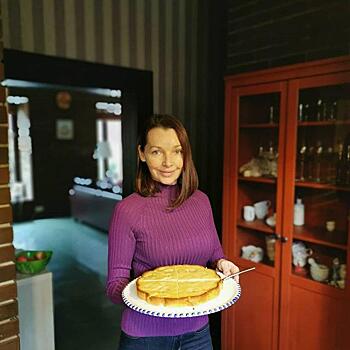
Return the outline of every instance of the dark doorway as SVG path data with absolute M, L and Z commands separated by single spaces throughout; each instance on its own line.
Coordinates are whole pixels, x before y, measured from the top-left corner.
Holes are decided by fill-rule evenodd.
M 14 205 L 14 219 L 20 217 L 25 220 L 36 218 L 67 216 L 68 204 L 68 190 L 72 183 L 74 176 L 93 178 L 96 173 L 96 165 L 90 155 L 93 151 L 96 131 L 96 123 L 92 114 L 93 102 L 101 91 L 116 89 L 122 91 L 123 109 L 122 113 L 123 185 L 123 197 L 133 192 L 136 167 L 136 146 L 138 129 L 143 120 L 153 113 L 152 72 L 47 56 L 6 49 L 4 53 L 5 79 L 2 84 L 9 88 L 9 92 L 21 95 L 25 94 L 35 101 L 30 112 L 35 119 L 33 123 L 33 146 L 35 150 L 33 161 L 34 193 L 34 199 L 23 205 Z M 57 119 L 74 121 L 75 133 L 80 136 L 75 143 L 71 141 L 57 142 L 54 137 Z M 58 91 L 68 91 L 73 100 L 71 108 L 68 112 L 51 106 Z
M 53 257 L 48 266 L 48 272 L 52 271 L 56 348 L 67 350 L 81 348 L 110 348 L 117 345 L 121 306 L 113 305 L 105 296 L 104 287 L 107 270 L 107 245 L 108 237 L 105 232 L 89 212 L 90 225 L 100 229 L 95 229 L 71 219 L 63 207 L 69 208 L 68 189 L 73 183 L 75 174 L 91 178 L 98 174 L 96 162 L 92 157 L 93 149 L 96 142 L 96 112 L 93 108 L 98 99 L 99 90 L 117 89 L 122 91 L 122 114 L 117 118 L 121 119 L 123 177 L 122 190 L 123 198 L 133 192 L 136 169 L 136 147 L 138 130 L 144 119 L 153 113 L 153 93 L 152 72 L 84 62 L 5 49 L 4 54 L 5 79 L 2 83 L 11 94 L 20 96 L 28 95 L 30 109 L 30 101 L 37 100 L 29 114 L 37 119 L 32 123 L 33 152 L 34 196 L 30 202 L 28 214 L 24 222 L 13 224 L 14 238 L 13 243 L 16 249 L 35 250 L 53 250 Z M 79 111 L 72 107 L 69 112 L 51 107 L 44 109 L 45 99 L 55 99 L 59 91 L 64 91 L 86 108 Z M 65 140 L 61 141 L 57 138 L 57 120 L 73 120 L 75 140 L 69 139 L 69 131 L 62 129 Z M 102 221 L 105 228 L 108 221 L 108 215 L 100 202 L 89 205 L 100 220 L 103 211 Z M 99 117 L 105 126 L 109 114 L 99 111 Z M 80 198 L 89 202 L 88 194 L 94 189 L 80 193 Z M 19 119 L 19 109 L 11 106 L 15 121 Z M 13 205 L 14 218 L 19 215 L 20 206 Z M 42 206 L 42 201 L 50 202 L 50 205 Z M 109 204 L 109 210 L 114 206 L 115 202 Z M 45 206 L 48 210 L 41 211 Z M 55 190 L 51 186 L 58 186 Z

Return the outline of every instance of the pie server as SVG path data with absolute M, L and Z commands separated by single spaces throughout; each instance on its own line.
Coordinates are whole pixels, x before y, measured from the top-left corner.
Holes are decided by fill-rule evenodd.
M 229 278 L 231 278 L 241 274 L 247 272 L 251 271 L 255 269 L 255 267 L 251 267 L 253 268 L 250 268 L 240 271 L 228 276 L 223 277 L 222 280 L 223 281 Z

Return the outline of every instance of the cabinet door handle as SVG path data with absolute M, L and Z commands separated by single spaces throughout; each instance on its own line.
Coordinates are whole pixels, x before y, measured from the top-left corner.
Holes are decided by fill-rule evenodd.
M 280 238 L 282 243 L 286 243 L 288 240 L 288 238 L 283 236 L 281 236 L 281 238 Z
M 273 233 L 272 237 L 273 236 L 276 240 L 281 240 L 282 236 L 281 235 L 277 233 Z
M 288 238 L 281 235 L 277 233 L 275 233 L 272 235 L 276 240 L 280 240 L 282 243 L 286 243 L 288 240 Z

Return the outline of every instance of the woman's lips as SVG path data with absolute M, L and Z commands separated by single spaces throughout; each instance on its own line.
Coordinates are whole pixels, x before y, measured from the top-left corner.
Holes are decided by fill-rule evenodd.
M 171 177 L 174 173 L 174 171 L 168 172 L 160 171 L 161 175 L 165 177 Z

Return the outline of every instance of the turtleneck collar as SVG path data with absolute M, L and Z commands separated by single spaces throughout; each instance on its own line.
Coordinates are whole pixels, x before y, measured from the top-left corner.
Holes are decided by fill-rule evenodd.
M 157 184 L 161 190 L 166 189 L 176 188 L 178 186 L 177 182 L 176 184 L 169 185 L 158 182 L 157 183 Z
M 159 182 L 157 184 L 160 190 L 160 195 L 163 196 L 169 197 L 170 196 L 172 198 L 176 195 L 178 190 L 179 190 L 179 186 L 178 184 L 170 185 L 163 184 Z

